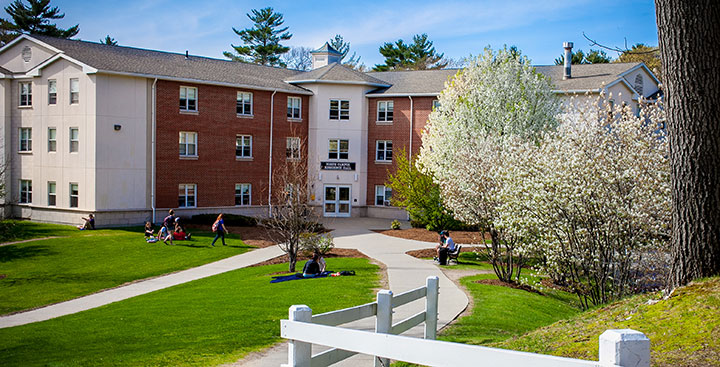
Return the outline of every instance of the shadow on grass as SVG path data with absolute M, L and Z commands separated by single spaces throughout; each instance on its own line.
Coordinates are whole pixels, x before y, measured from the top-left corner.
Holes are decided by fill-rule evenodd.
M 23 259 L 41 256 L 47 256 L 56 255 L 57 253 L 50 250 L 48 246 L 36 245 L 24 246 L 20 247 L 16 245 L 8 245 L 4 246 L 0 246 L 0 262 L 7 262 L 19 259 Z

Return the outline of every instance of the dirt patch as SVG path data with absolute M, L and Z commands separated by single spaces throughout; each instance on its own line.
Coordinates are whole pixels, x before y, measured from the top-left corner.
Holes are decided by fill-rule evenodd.
M 424 259 L 431 258 L 435 257 L 437 254 L 436 250 L 434 248 L 430 248 L 428 249 L 424 249 L 407 251 L 406 254 L 412 256 L 416 258 Z M 473 250 L 475 249 L 466 247 L 461 249 L 461 252 L 473 252 Z
M 398 230 L 386 229 L 373 229 L 374 232 L 394 237 L 427 242 L 439 242 L 439 237 L 438 233 L 421 228 L 399 229 Z M 472 231 L 450 231 L 450 234 L 455 243 L 462 244 L 478 244 L 483 242 L 481 233 Z M 490 239 L 489 235 L 485 234 L 485 239 Z
M 0 279 L 3 279 L 7 277 L 7 275 L 5 274 L 0 274 Z
M 261 248 L 269 247 L 276 244 L 272 239 L 272 237 L 268 229 L 260 226 L 252 227 L 240 227 L 228 226 L 227 228 L 230 233 L 239 235 L 245 244 Z M 207 231 L 211 227 L 206 225 L 188 224 L 187 229 L 198 229 Z
M 512 283 L 507 283 L 502 281 L 498 279 L 483 279 L 474 281 L 474 283 L 489 285 L 502 286 L 517 289 L 523 290 L 541 295 L 543 295 L 543 293 L 527 285 Z
M 569 293 L 574 293 L 573 290 L 568 287 L 562 286 L 554 283 L 551 279 L 547 278 L 545 278 L 540 281 L 541 285 L 545 287 L 562 291 Z
M 334 248 L 328 254 L 324 255 L 324 258 L 337 258 L 344 257 L 365 258 L 369 258 L 359 251 L 355 249 L 344 249 Z M 255 267 L 259 266 L 280 264 L 287 263 L 287 255 L 283 255 L 252 265 L 250 267 Z M 311 258 L 307 256 L 298 255 L 298 263 L 303 262 Z

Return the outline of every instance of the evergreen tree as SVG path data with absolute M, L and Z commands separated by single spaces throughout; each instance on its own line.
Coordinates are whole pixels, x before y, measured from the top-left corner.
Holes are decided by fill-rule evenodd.
M 252 14 L 246 14 L 248 18 L 254 22 L 253 27 L 242 30 L 238 30 L 233 27 L 233 31 L 242 39 L 244 45 L 240 46 L 231 45 L 236 54 L 226 51 L 222 54 L 230 59 L 235 61 L 256 63 L 261 65 L 278 66 L 286 67 L 285 63 L 281 60 L 280 56 L 291 49 L 281 45 L 280 41 L 288 40 L 292 37 L 291 33 L 287 32 L 288 27 L 284 27 L 280 28 L 284 22 L 282 14 L 274 12 L 273 8 L 268 7 L 260 10 L 253 9 Z
M 590 49 L 590 51 L 585 57 L 585 59 L 586 63 L 591 64 L 605 63 L 609 63 L 611 62 L 611 58 L 605 53 L 605 51 L 600 50 L 596 50 Z
M 585 64 L 585 56 L 582 50 L 579 50 L 576 52 L 571 53 L 571 64 Z M 554 60 L 556 66 L 557 65 L 564 65 L 565 59 L 564 53 L 559 56 L 561 57 L 559 57 Z
M 50 0 L 27 0 L 28 5 L 26 5 L 20 0 L 16 0 L 8 6 L 4 8 L 10 19 L 0 19 L 0 28 L 1 40 L 4 41 L 21 33 L 44 35 L 61 38 L 69 38 L 75 36 L 79 31 L 79 24 L 66 29 L 58 28 L 56 24 L 50 22 L 53 20 L 64 18 L 65 14 L 60 12 L 57 7 L 49 7 Z
M 348 60 L 344 61 L 349 54 L 350 48 L 350 43 L 345 41 L 341 35 L 337 34 L 334 38 L 329 41 L 330 46 L 342 54 L 341 59 L 341 63 L 347 66 L 352 68 L 356 68 L 360 62 L 360 57 L 356 55 L 356 52 L 353 53 Z
M 443 59 L 444 54 L 437 54 L 432 41 L 429 41 L 427 34 L 422 34 L 413 36 L 413 43 L 409 44 L 405 44 L 403 40 L 399 40 L 394 43 L 386 43 L 378 49 L 385 58 L 385 64 L 379 64 L 374 67 L 374 71 L 401 70 L 414 70 L 441 69 L 447 66 L 448 62 Z
M 105 39 L 101 39 L 100 42 L 101 44 L 110 45 L 117 45 L 117 41 L 113 38 L 108 35 L 107 34 Z

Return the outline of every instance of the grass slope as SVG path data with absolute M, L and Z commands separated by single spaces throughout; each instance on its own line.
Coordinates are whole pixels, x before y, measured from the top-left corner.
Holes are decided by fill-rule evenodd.
M 378 267 L 369 263 L 367 259 L 339 258 L 327 261 L 331 270 L 356 270 L 357 276 L 300 280 L 270 284 L 271 274 L 287 270 L 287 264 L 273 265 L 241 269 L 144 295 L 96 309 L 39 323 L 0 330 L 0 366 L 157 366 L 161 365 L 184 366 L 206 366 L 233 362 L 249 352 L 258 350 L 279 341 L 279 320 L 287 317 L 289 305 L 306 304 L 319 313 L 369 302 L 373 300 L 373 288 L 378 285 Z
M 176 241 L 174 246 L 165 246 L 162 242 L 151 244 L 145 243 L 141 228 L 86 231 L 70 230 L 72 237 L 48 239 L 0 246 L 0 315 L 67 300 L 132 281 L 193 267 L 245 252 L 250 248 L 232 234 L 226 241 L 228 246 L 208 247 L 213 237 L 211 232 L 194 232 L 192 241 Z M 40 236 L 65 234 L 66 228 L 58 230 L 54 227 L 73 227 L 24 222 L 20 222 L 15 228 L 24 228 L 25 236 Z
M 599 308 L 510 340 L 494 345 L 503 348 L 593 360 L 598 359 L 598 336 L 607 329 L 631 328 L 643 332 L 651 341 L 652 366 L 677 366 L 681 367 L 700 366 L 720 366 L 720 278 L 712 278 L 692 283 L 685 287 L 677 289 L 669 299 L 661 300 L 659 294 L 640 295 Z
M 78 230 L 75 226 L 53 224 L 41 223 L 28 221 L 12 220 L 0 221 L 0 226 L 7 228 L 0 232 L 0 244 L 13 241 L 19 241 L 37 238 L 52 237 L 73 237 L 87 235 L 88 232 Z

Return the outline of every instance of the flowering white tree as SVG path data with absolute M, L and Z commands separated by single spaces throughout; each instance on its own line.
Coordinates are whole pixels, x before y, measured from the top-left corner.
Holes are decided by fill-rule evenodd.
M 528 59 L 506 48 L 495 52 L 488 48 L 455 76 L 439 97 L 440 106 L 431 113 L 423 135 L 423 143 L 419 159 L 420 164 L 431 172 L 440 188 L 447 208 L 453 211 L 456 218 L 468 224 L 477 226 L 491 237 L 491 245 L 486 249 L 496 273 L 500 279 L 508 282 L 519 279 L 523 254 L 516 251 L 522 239 L 503 228 L 496 226 L 498 215 L 497 209 L 502 203 L 503 182 L 500 178 L 503 163 L 512 152 L 507 148 L 514 146 L 509 141 L 536 140 L 543 132 L 553 129 L 556 125 L 555 117 L 560 109 L 552 91 L 549 79 L 535 72 Z

